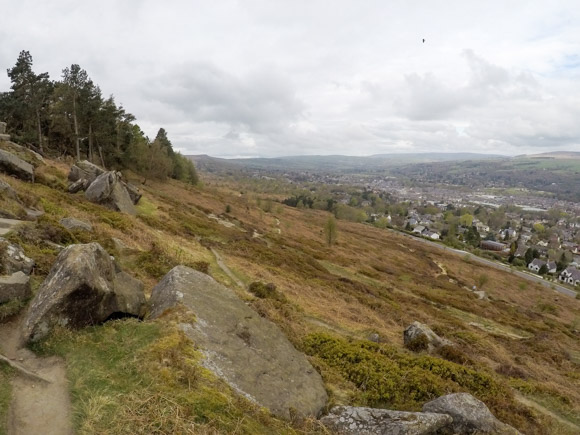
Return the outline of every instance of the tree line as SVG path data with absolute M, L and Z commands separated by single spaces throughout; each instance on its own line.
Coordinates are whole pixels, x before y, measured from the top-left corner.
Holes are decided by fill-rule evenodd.
M 115 102 L 114 96 L 105 97 L 86 71 L 77 64 L 64 68 L 60 80 L 51 80 L 47 72 L 37 74 L 33 69 L 33 60 L 29 51 L 21 51 L 15 65 L 7 70 L 11 85 L 10 91 L 0 93 L 0 120 L 6 121 L 13 140 L 26 145 L 44 155 L 64 156 L 69 155 L 79 160 L 85 158 L 108 169 L 130 169 L 144 176 L 146 180 L 150 178 L 163 179 L 170 177 L 194 184 L 199 180 L 193 162 L 174 150 L 165 130 L 160 128 L 154 140 L 150 140 L 138 126 L 135 117 Z

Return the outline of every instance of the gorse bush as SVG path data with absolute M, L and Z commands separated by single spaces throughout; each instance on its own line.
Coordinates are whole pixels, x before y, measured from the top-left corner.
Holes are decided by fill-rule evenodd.
M 397 409 L 418 410 L 424 402 L 452 392 L 466 391 L 487 402 L 492 396 L 510 397 L 509 388 L 489 375 L 455 363 L 426 355 L 414 356 L 390 346 L 366 341 L 355 341 L 351 342 L 320 333 L 307 335 L 304 341 L 305 352 L 316 357 L 325 365 L 338 372 L 357 387 L 358 393 L 354 401 L 357 405 L 372 406 L 385 406 Z

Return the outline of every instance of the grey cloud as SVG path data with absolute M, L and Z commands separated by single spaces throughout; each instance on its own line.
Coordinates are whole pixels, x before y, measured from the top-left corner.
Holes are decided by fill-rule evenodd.
M 193 121 L 221 123 L 237 128 L 246 128 L 255 133 L 263 134 L 284 129 L 290 122 L 299 118 L 304 110 L 304 104 L 298 99 L 290 82 L 279 75 L 263 71 L 255 72 L 241 78 L 209 64 L 197 63 L 182 66 L 174 72 L 158 77 L 147 85 L 145 95 L 150 102 L 159 103 L 175 112 L 181 112 L 181 118 Z

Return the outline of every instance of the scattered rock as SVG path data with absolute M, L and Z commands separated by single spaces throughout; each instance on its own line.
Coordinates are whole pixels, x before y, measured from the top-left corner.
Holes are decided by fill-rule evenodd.
M 87 160 L 83 160 L 85 161 L 80 161 L 71 167 L 68 177 L 69 181 L 74 183 L 80 180 L 85 180 L 87 187 L 99 176 L 105 172 L 105 170 Z
M 479 300 L 488 300 L 488 299 L 487 295 L 485 291 L 480 290 L 478 291 L 474 291 L 473 293 L 477 296 Z
M 226 381 L 235 389 L 246 397 L 269 409 L 276 415 L 290 418 L 292 408 L 300 415 L 317 415 L 326 404 L 327 396 L 320 376 L 304 356 L 293 347 L 277 326 L 260 316 L 243 302 L 229 289 L 223 286 L 207 275 L 187 267 L 177 266 L 168 273 L 153 290 L 150 299 L 151 309 L 150 318 L 157 318 L 166 310 L 180 303 L 195 314 L 197 321 L 192 324 L 183 324 L 182 328 L 186 334 L 205 355 L 204 365 Z
M 390 434 L 405 435 L 420 435 L 435 434 L 440 429 L 451 424 L 453 420 L 449 415 L 433 413 L 405 412 L 361 407 L 338 406 L 332 409 L 330 413 L 321 419 L 322 423 L 330 429 L 344 435 L 371 435 Z
M 34 182 L 34 170 L 32 165 L 26 162 L 13 154 L 1 149 L 0 150 L 0 170 L 11 175 L 13 175 L 23 180 L 28 181 Z
M 35 264 L 34 260 L 27 257 L 21 247 L 17 245 L 9 243 L 8 241 L 1 237 L 0 238 L 0 264 L 1 273 L 5 275 L 10 275 L 17 272 L 22 272 L 26 275 L 30 275 Z
M 14 200 L 19 201 L 19 200 L 18 196 L 16 192 L 8 183 L 3 180 L 0 179 L 0 193 L 4 196 L 2 197 L 7 197 Z
M 123 273 L 116 273 L 114 264 L 109 255 L 98 243 L 69 245 L 60 253 L 49 274 L 41 286 L 31 303 L 22 323 L 22 342 L 35 341 L 45 336 L 56 325 L 78 328 L 101 323 L 112 317 L 127 316 L 141 316 L 145 302 L 143 287 Z
M 428 326 L 416 321 L 415 321 L 404 330 L 404 343 L 406 347 L 415 350 L 422 350 L 423 344 L 425 345 L 430 352 L 442 346 L 453 346 L 453 343 L 446 339 L 440 337 L 431 330 Z
M 136 205 L 139 201 L 141 199 L 142 195 L 138 187 L 126 182 L 122 182 L 128 193 L 134 205 Z
M 85 191 L 89 186 L 90 185 L 90 181 L 84 178 L 82 178 L 78 180 L 69 185 L 67 189 L 68 192 L 73 194 L 78 192 L 81 191 Z
M 80 230 L 85 231 L 92 232 L 93 229 L 91 224 L 85 222 L 74 218 L 62 218 L 59 222 L 62 226 L 70 230 Z
M 30 284 L 30 277 L 20 271 L 19 271 L 7 276 L 0 276 L 0 303 L 5 303 L 14 300 L 26 300 L 32 296 Z
M 114 210 L 133 215 L 135 215 L 136 211 L 132 200 L 127 190 L 123 185 L 121 181 L 121 175 L 119 172 L 111 171 L 100 175 L 93 181 L 85 192 L 85 196 L 92 202 L 98 203 Z
M 0 236 L 6 235 L 8 233 L 14 229 L 18 226 L 26 222 L 24 221 L 15 219 L 1 218 L 0 219 Z
M 422 408 L 423 412 L 427 412 L 443 414 L 448 414 L 454 419 L 451 427 L 453 433 L 464 434 L 520 434 L 520 432 L 508 425 L 501 422 L 492 414 L 484 403 L 467 393 L 456 393 L 443 396 L 427 403 Z
M 26 216 L 27 219 L 33 221 L 37 220 L 40 217 L 44 215 L 44 211 L 35 209 L 27 208 L 25 208 Z

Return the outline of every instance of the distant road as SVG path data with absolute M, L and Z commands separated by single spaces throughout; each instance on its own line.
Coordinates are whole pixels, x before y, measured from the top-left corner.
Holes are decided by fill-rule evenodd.
M 512 273 L 520 277 L 532 282 L 538 283 L 546 287 L 554 290 L 562 294 L 572 297 L 576 297 L 577 293 L 572 290 L 553 282 L 545 280 L 539 276 L 529 273 L 516 270 L 511 268 L 507 265 L 483 258 L 469 252 L 452 248 L 444 245 L 433 242 L 423 238 L 415 237 L 405 233 L 400 232 L 393 229 L 389 230 L 414 240 L 436 248 L 461 255 L 469 255 L 471 260 L 494 268 Z

